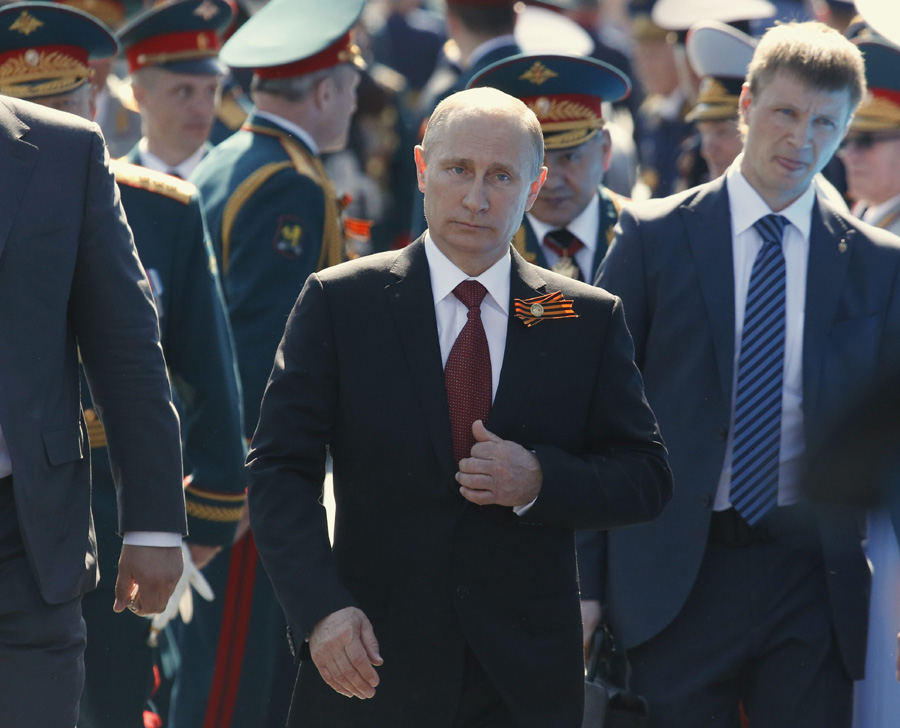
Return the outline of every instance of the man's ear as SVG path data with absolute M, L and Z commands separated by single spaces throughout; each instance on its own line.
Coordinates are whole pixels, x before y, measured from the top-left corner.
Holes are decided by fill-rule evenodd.
M 547 166 L 542 166 L 538 176 L 530 185 L 528 198 L 526 199 L 525 211 L 530 210 L 540 192 L 542 186 L 545 182 L 548 170 Z
M 602 168 L 604 173 L 608 170 L 611 163 L 612 142 L 610 133 L 607 128 L 602 128 L 599 133 L 601 136 L 600 144 L 601 148 Z
M 752 103 L 752 95 L 748 84 L 745 82 L 742 87 L 739 102 L 739 111 L 742 122 L 746 125 L 748 122 L 748 117 L 749 109 Z
M 426 164 L 424 154 L 424 148 L 420 145 L 416 145 L 414 149 L 414 153 L 417 176 L 418 188 L 421 192 L 425 193 L 425 176 Z

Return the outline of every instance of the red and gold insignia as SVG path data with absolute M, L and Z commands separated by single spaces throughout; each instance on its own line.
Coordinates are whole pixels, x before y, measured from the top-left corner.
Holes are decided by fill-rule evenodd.
M 563 298 L 561 291 L 556 291 L 545 295 L 523 300 L 519 299 L 514 299 L 515 316 L 521 320 L 528 328 L 545 319 L 557 319 L 578 317 L 573 308 L 574 301 Z
M 530 81 L 536 86 L 540 86 L 544 81 L 548 81 L 552 78 L 556 78 L 559 74 L 554 71 L 552 71 L 539 61 L 535 61 L 533 66 L 519 77 L 522 81 Z

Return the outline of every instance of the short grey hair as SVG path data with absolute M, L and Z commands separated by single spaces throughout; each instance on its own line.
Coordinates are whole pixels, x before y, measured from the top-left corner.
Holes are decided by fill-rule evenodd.
M 304 98 L 322 81 L 331 77 L 339 87 L 343 81 L 343 68 L 353 68 L 352 64 L 345 63 L 308 73 L 303 75 L 280 78 L 263 78 L 255 73 L 252 79 L 250 88 L 251 94 L 261 92 L 282 98 L 291 102 L 297 102 Z

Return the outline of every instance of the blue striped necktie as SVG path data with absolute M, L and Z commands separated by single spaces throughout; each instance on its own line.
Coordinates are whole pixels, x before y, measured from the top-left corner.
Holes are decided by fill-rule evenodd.
M 736 388 L 730 500 L 734 508 L 751 525 L 757 523 L 777 502 L 785 340 L 785 263 L 782 248 L 782 239 L 787 219 L 779 215 L 766 215 L 754 224 L 764 243 L 754 262 L 747 294 Z

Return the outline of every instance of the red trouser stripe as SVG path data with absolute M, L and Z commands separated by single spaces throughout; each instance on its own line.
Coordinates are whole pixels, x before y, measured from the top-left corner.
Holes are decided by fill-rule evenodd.
M 258 556 L 252 535 L 250 531 L 232 546 L 229 572 L 224 600 L 223 616 L 207 710 L 203 728 L 227 728 L 231 723 L 237 698 L 249 626 Z

